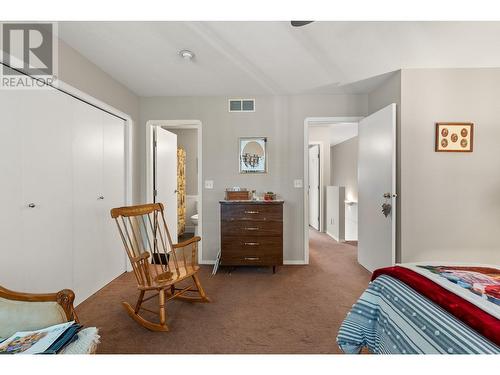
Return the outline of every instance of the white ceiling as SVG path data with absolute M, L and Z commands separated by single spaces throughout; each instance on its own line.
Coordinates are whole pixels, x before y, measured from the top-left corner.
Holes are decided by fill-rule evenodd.
M 316 128 L 328 129 L 329 139 L 329 145 L 332 146 L 336 145 L 354 137 L 358 135 L 358 122 L 343 122 L 341 123 L 326 124 L 316 125 L 310 125 L 311 127 Z
M 300 28 L 292 28 L 289 22 L 60 22 L 59 35 L 63 40 L 105 71 L 140 96 L 237 95 L 275 95 L 313 93 L 369 92 L 381 79 L 367 79 L 402 68 L 500 67 L 500 50 L 499 46 L 500 22 L 316 22 Z M 191 49 L 196 55 L 194 62 L 185 61 L 177 54 L 180 49 Z

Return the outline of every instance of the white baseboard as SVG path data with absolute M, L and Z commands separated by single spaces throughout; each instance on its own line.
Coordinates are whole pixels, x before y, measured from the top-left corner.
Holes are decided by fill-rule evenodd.
M 332 234 L 327 231 L 325 233 L 333 239 L 338 242 L 342 242 Z
M 303 260 L 284 260 L 283 263 L 285 265 L 306 265 L 307 263 Z

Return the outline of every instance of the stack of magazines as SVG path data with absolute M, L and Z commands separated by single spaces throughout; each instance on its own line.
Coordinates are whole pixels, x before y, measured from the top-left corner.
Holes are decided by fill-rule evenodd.
M 8 338 L 0 342 L 0 354 L 57 354 L 69 344 L 77 339 L 77 333 L 83 327 L 73 321 L 68 322 L 33 331 L 17 332 Z

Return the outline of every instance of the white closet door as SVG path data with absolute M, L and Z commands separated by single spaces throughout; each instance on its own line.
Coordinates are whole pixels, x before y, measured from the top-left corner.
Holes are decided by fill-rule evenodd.
M 2 116 L 2 124 L 0 128 L 0 166 L 2 173 L 2 181 L 0 189 L 0 203 L 4 214 L 0 215 L 0 231 L 2 259 L 7 260 L 0 263 L 0 284 L 10 289 L 31 292 L 54 292 L 64 288 L 72 288 L 71 263 L 72 254 L 71 233 L 71 179 L 66 178 L 71 172 L 71 126 L 68 122 L 68 97 L 55 90 L 25 90 L 21 91 L 5 91 L 0 94 L 0 112 Z
M 103 192 L 104 199 L 101 206 L 101 216 L 103 221 L 104 237 L 104 242 L 101 255 L 101 262 L 106 266 L 103 270 L 101 281 L 102 286 L 108 283 L 121 274 L 126 271 L 126 256 L 123 246 L 115 221 L 111 218 L 110 213 L 111 208 L 117 207 L 121 207 L 125 205 L 125 124 L 123 120 L 104 112 L 102 113 L 103 123 Z
M 74 207 L 73 230 L 73 247 L 74 291 L 76 295 L 76 303 L 81 302 L 103 286 L 101 274 L 106 266 L 102 261 L 103 221 L 102 215 L 104 199 L 99 199 L 104 196 L 102 179 L 103 173 L 103 140 L 102 111 L 79 101 L 72 102 L 74 110 L 73 131 L 73 193 Z
M 70 177 L 72 168 L 71 157 L 71 142 L 72 138 L 70 96 L 55 90 L 39 90 L 25 92 L 24 108 L 22 116 L 25 120 L 22 129 L 23 148 L 21 153 L 23 177 L 23 205 L 22 209 L 23 223 L 22 249 L 19 253 L 23 282 L 27 284 L 25 290 L 33 292 L 54 292 L 72 286 L 72 229 L 71 225 L 72 215 L 72 182 Z
M 0 216 L 0 236 L 1 240 L 0 249 L 0 285 L 7 288 L 17 290 L 26 290 L 26 284 L 20 275 L 24 274 L 23 268 L 19 269 L 22 264 L 22 257 L 21 239 L 23 235 L 22 230 L 22 212 L 23 208 L 22 193 L 22 160 L 20 156 L 22 148 L 22 129 L 23 121 L 18 112 L 25 113 L 25 111 L 17 111 L 12 109 L 17 108 L 23 100 L 22 91 L 0 90 L 0 112 L 1 116 L 0 133 L 0 206 L 3 212 Z

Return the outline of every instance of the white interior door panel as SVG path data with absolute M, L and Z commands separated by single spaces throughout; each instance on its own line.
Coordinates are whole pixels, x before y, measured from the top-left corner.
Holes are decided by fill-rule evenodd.
M 358 129 L 359 148 L 358 155 L 358 262 L 370 271 L 383 267 L 391 266 L 395 263 L 396 249 L 396 116 L 396 104 L 391 104 L 360 121 Z M 383 204 L 391 205 L 390 212 L 387 216 L 382 213 Z

